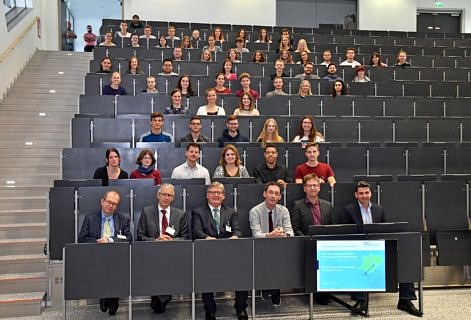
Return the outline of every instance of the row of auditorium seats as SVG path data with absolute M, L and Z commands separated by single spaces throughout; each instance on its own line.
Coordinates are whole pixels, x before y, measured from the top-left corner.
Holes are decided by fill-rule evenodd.
M 465 98 L 471 97 L 471 84 L 467 82 L 411 81 L 388 81 L 390 82 L 348 83 L 348 95 L 370 96 L 417 97 L 427 98 L 432 97 L 442 97 Z M 103 74 L 88 74 L 85 79 L 85 95 L 94 95 L 101 94 L 103 85 L 110 84 L 110 76 Z M 142 90 L 146 89 L 146 75 L 123 75 L 121 84 L 127 91 L 127 95 L 135 95 L 142 94 Z M 207 88 L 214 87 L 215 83 L 214 77 L 198 76 L 191 76 L 192 80 L 192 86 L 196 96 L 204 96 Z M 157 76 L 156 84 L 157 90 L 161 93 L 170 93 L 176 86 L 179 76 Z M 251 88 L 257 90 L 261 96 L 265 96 L 266 93 L 273 90 L 273 82 L 269 77 L 261 78 L 251 77 Z M 310 80 L 313 95 L 330 95 L 333 83 L 327 80 L 319 79 L 321 80 Z M 284 86 L 284 91 L 289 94 L 297 94 L 299 90 L 300 79 L 286 78 L 283 80 Z M 228 87 L 234 92 L 241 88 L 239 81 L 232 81 Z
M 136 56 L 142 60 L 161 60 L 173 57 L 173 48 L 156 48 L 145 45 L 139 48 L 119 47 L 96 47 L 94 54 L 94 60 L 99 60 L 106 55 L 111 58 L 128 59 L 132 56 Z M 437 47 L 435 54 L 425 55 L 409 55 L 408 59 L 413 67 L 451 67 L 470 68 L 469 57 L 458 54 L 445 54 L 443 49 Z M 397 52 L 389 52 L 379 47 L 374 47 L 368 46 L 357 52 L 355 59 L 365 65 L 369 65 L 371 55 L 374 51 L 381 53 L 383 62 L 391 66 L 395 64 Z M 332 53 L 332 61 L 338 64 L 345 60 L 345 53 L 342 48 L 326 46 L 316 46 L 315 51 L 310 54 L 310 60 L 316 64 L 320 64 L 323 61 L 322 56 L 324 50 L 329 49 Z M 189 61 L 200 61 L 201 57 L 201 50 L 197 49 L 184 49 L 182 59 Z M 211 53 L 214 61 L 222 62 L 227 56 L 227 50 Z M 267 62 L 273 63 L 279 57 L 279 53 L 272 51 L 265 51 L 265 57 Z M 243 62 L 251 62 L 256 49 L 252 49 L 250 52 L 240 54 L 240 60 Z M 295 62 L 300 61 L 299 53 L 293 52 L 292 57 Z
M 469 214 L 469 185 L 462 181 L 428 181 L 423 183 L 417 182 L 382 182 L 378 184 L 372 184 L 373 200 L 384 206 L 389 222 L 408 222 L 407 231 L 426 232 L 430 235 L 431 243 L 435 244 L 435 232 L 440 230 L 455 229 L 467 229 Z M 111 186 L 107 187 L 93 186 L 69 187 L 55 187 L 51 189 L 51 198 L 56 200 L 50 209 L 51 213 L 51 249 L 52 255 L 59 259 L 62 257 L 62 250 L 58 250 L 64 243 L 76 242 L 76 233 L 80 228 L 85 215 L 99 210 L 99 199 L 106 190 L 114 189 L 120 193 L 122 199 L 118 211 L 131 217 L 134 236 L 140 217 L 142 208 L 154 204 L 157 187 L 144 186 L 130 182 L 128 186 Z M 252 237 L 248 219 L 248 213 L 252 207 L 263 201 L 262 195 L 264 184 L 225 184 L 226 192 L 225 205 L 233 207 L 237 210 L 239 223 L 244 237 Z M 205 195 L 205 189 L 198 185 L 179 185 L 177 181 L 170 180 L 167 182 L 177 182 L 175 186 L 175 199 L 173 205 L 186 211 L 190 220 L 191 209 L 206 204 Z M 331 201 L 334 207 L 334 215 L 337 219 L 341 216 L 343 207 L 354 200 L 352 183 L 338 183 L 332 189 L 325 184 L 321 189 L 321 198 Z M 292 212 L 294 205 L 294 201 L 304 197 L 304 193 L 301 185 L 288 184 L 284 191 L 280 203 L 284 205 Z M 444 203 L 443 198 L 454 202 L 452 209 Z M 77 224 L 75 215 L 74 209 L 78 213 Z M 429 265 L 430 261 L 424 261 L 424 265 Z M 397 201 L 397 197 L 401 197 L 402 201 Z M 446 208 L 447 214 L 442 213 Z
M 392 68 L 373 68 L 367 67 L 366 74 L 373 82 L 380 82 L 396 80 L 403 81 L 448 81 L 470 82 L 470 73 L 469 68 L 471 65 L 468 58 L 466 69 L 453 66 L 434 68 L 430 66 L 403 69 L 391 67 Z M 188 74 L 192 76 L 208 76 L 213 77 L 222 70 L 222 64 L 218 62 L 180 61 L 174 61 L 174 72 L 181 74 Z M 239 74 L 243 72 L 248 72 L 254 77 L 267 77 L 274 74 L 274 63 L 245 63 L 243 62 L 234 64 L 234 73 Z M 144 75 L 157 75 L 161 70 L 162 61 L 158 60 L 146 60 L 140 62 L 140 69 Z M 338 66 L 337 72 L 341 77 L 347 81 L 352 80 L 356 74 L 354 68 L 348 67 Z M 112 59 L 113 69 L 126 75 L 128 68 L 128 61 L 115 58 Z M 284 72 L 291 77 L 293 77 L 304 72 L 303 67 L 297 64 L 293 65 L 287 64 Z M 322 77 L 326 74 L 326 67 L 322 66 L 315 66 L 312 73 Z M 100 69 L 100 59 L 90 61 L 90 68 L 92 74 Z M 428 64 L 433 64 L 431 57 Z M 455 61 L 449 61 L 454 64 Z
M 232 24 L 183 22 L 165 21 L 141 20 L 145 23 L 150 25 L 155 28 L 168 28 L 168 26 L 173 26 L 176 28 L 212 30 L 216 27 L 220 27 L 223 31 L 237 31 L 243 28 L 248 32 L 254 31 L 258 32 L 260 28 L 264 28 L 271 33 L 275 33 L 279 35 L 282 29 L 287 28 L 293 34 L 312 34 L 356 36 L 360 36 L 384 38 L 391 37 L 406 38 L 429 39 L 471 39 L 471 34 L 463 33 L 451 33 L 429 32 L 431 33 L 422 32 L 374 30 L 343 29 L 323 27 L 319 28 L 286 26 L 272 26 L 250 25 Z M 102 27 L 111 27 L 118 28 L 122 20 L 116 19 L 102 19 Z
M 317 117 L 328 117 L 332 116 L 343 117 L 405 117 L 452 118 L 471 118 L 471 110 L 467 99 L 455 99 L 451 98 L 443 99 L 427 99 L 406 97 L 402 98 L 392 98 L 349 96 L 338 97 L 333 99 L 329 96 L 311 96 L 304 98 L 294 95 L 289 96 L 277 96 L 269 98 L 263 97 L 255 102 L 256 107 L 261 115 L 270 116 L 289 116 L 310 114 Z M 155 111 L 164 112 L 166 107 L 170 105 L 170 98 L 165 94 L 145 94 L 136 96 L 81 95 L 79 99 L 79 117 L 109 117 L 124 118 L 136 115 L 148 115 Z M 240 98 L 232 95 L 219 95 L 218 104 L 224 108 L 227 114 L 232 113 L 239 103 Z M 205 97 L 192 97 L 183 100 L 183 104 L 189 109 L 191 113 L 196 113 L 198 107 L 206 104 Z
M 361 119 L 316 118 L 316 127 L 324 136 L 326 142 L 351 142 L 355 143 L 384 142 L 458 143 L 471 142 L 471 119 L 465 119 L 424 119 L 420 118 L 406 119 Z M 117 119 L 111 118 L 73 118 L 72 123 L 72 147 L 90 147 L 93 143 L 112 142 L 126 142 L 134 146 L 142 134 L 150 130 L 149 115 L 135 115 L 131 117 Z M 177 143 L 188 134 L 188 125 L 190 117 L 184 117 L 177 115 L 167 115 L 164 124 L 164 130 L 172 135 Z M 256 142 L 265 122 L 266 117 L 239 117 L 239 132 L 248 138 L 250 142 Z M 226 127 L 226 116 L 204 116 L 202 123 L 202 133 L 211 139 L 211 142 L 216 142 Z M 293 140 L 296 135 L 301 118 L 300 116 L 290 117 L 276 116 L 280 135 L 287 141 Z
M 471 156 L 471 146 L 401 144 L 382 146 L 378 144 L 346 144 L 328 144 L 322 144 L 319 160 L 330 164 L 335 173 L 336 180 L 342 182 L 352 181 L 355 176 L 379 176 L 383 175 L 385 180 L 441 180 L 442 175 L 459 175 L 442 178 L 445 179 L 467 179 L 471 173 L 469 169 L 469 160 Z M 172 143 L 138 143 L 137 148 L 118 147 L 121 157 L 121 167 L 129 173 L 137 168 L 136 160 L 141 148 L 150 148 L 154 150 L 157 161 L 156 166 L 164 178 L 169 178 L 174 168 L 185 161 L 185 146 L 177 148 Z M 88 179 L 92 177 L 95 169 L 105 164 L 105 150 L 103 146 L 95 148 L 65 148 L 62 153 L 62 178 L 67 179 Z M 278 162 L 287 165 L 292 176 L 296 166 L 306 161 L 304 150 L 297 144 L 278 144 Z M 243 144 L 237 144 L 242 163 L 252 175 L 254 168 L 263 162 L 263 148 L 254 144 Z M 220 159 L 222 149 L 212 144 L 202 146 L 200 158 L 200 163 L 207 168 L 212 175 Z M 119 144 L 110 144 L 117 147 Z

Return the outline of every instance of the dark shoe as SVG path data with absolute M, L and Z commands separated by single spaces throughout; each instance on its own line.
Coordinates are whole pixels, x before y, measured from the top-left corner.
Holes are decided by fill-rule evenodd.
M 153 309 L 155 314 L 160 314 L 165 312 L 165 308 L 162 303 L 160 299 L 156 299 Z
M 151 299 L 151 303 L 150 305 L 152 309 L 155 309 L 157 301 L 157 297 L 156 296 L 152 296 Z
M 114 300 L 110 301 L 109 309 L 108 311 L 109 315 L 115 315 L 117 312 L 119 305 L 119 300 L 117 299 L 112 299 Z
M 274 307 L 279 307 L 281 303 L 281 297 L 279 293 L 277 294 L 272 294 L 271 298 L 273 306 Z
M 357 302 L 352 306 L 351 311 L 352 314 L 356 314 L 361 315 L 365 312 L 366 312 L 367 308 L 367 304 L 366 300 L 357 300 Z
M 414 316 L 421 317 L 423 316 L 423 313 L 415 307 L 411 301 L 409 300 L 400 299 L 397 306 L 397 309 L 404 311 Z
M 315 300 L 317 304 L 322 305 L 328 305 L 331 300 L 331 298 L 329 294 L 325 293 L 318 293 L 314 295 Z
M 103 298 L 99 300 L 100 304 L 100 308 L 102 312 L 107 312 L 109 307 L 109 301 L 107 299 Z
M 236 311 L 236 313 L 238 320 L 248 320 L 248 315 L 245 309 L 244 309 L 240 311 Z
M 216 317 L 214 312 L 206 312 L 205 316 L 205 320 L 216 320 Z

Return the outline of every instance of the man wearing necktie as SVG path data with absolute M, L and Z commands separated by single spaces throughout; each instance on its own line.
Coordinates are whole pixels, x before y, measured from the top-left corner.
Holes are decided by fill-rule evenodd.
M 187 217 L 184 211 L 171 205 L 175 197 L 174 185 L 166 183 L 161 185 L 156 194 L 157 203 L 143 208 L 137 230 L 137 241 L 170 241 L 175 239 L 184 240 L 188 239 L 188 234 Z M 164 313 L 167 305 L 172 299 L 171 295 L 151 296 L 151 307 L 156 314 Z
M 101 208 L 99 212 L 88 214 L 84 219 L 78 238 L 78 243 L 96 243 L 103 244 L 121 241 L 132 242 L 132 235 L 130 229 L 130 220 L 127 216 L 117 213 L 116 213 L 120 200 L 120 196 L 118 192 L 113 190 L 109 190 L 103 195 L 100 202 Z M 100 301 L 100 308 L 102 312 L 108 311 L 110 315 L 115 315 L 119 306 L 119 298 L 102 298 Z
M 236 239 L 242 235 L 239 226 L 237 215 L 233 208 L 227 207 L 222 203 L 225 198 L 225 192 L 224 185 L 218 182 L 213 182 L 207 187 L 206 196 L 208 201 L 207 205 L 196 208 L 192 210 L 192 227 L 194 239 L 206 239 L 211 240 L 221 238 L 225 238 Z M 235 291 L 235 308 L 238 320 L 243 320 L 248 319 L 248 315 L 246 311 L 247 305 L 248 291 Z M 206 320 L 215 320 L 216 306 L 214 298 L 214 293 L 202 293 L 202 298 L 204 306 Z
M 281 188 L 274 180 L 266 184 L 264 189 L 263 196 L 265 200 L 251 209 L 249 213 L 249 219 L 253 237 L 258 238 L 276 238 L 281 237 L 294 236 L 288 209 L 277 202 L 281 200 Z M 274 307 L 278 307 L 281 302 L 280 290 L 276 289 L 272 290 L 264 290 L 261 294 L 264 301 L 270 296 Z
M 371 202 L 371 188 L 368 182 L 364 181 L 359 181 L 355 187 L 355 198 L 358 200 L 344 207 L 343 211 L 343 215 L 340 222 L 347 224 L 359 224 L 357 225 L 376 223 L 381 223 L 386 222 L 385 213 L 383 207 Z M 416 300 L 415 289 L 413 283 L 399 283 L 399 300 L 397 308 L 410 314 L 416 316 L 421 317 L 422 313 L 420 310 L 416 309 L 411 300 Z M 357 301 L 352 308 L 352 314 L 360 314 L 367 310 L 366 293 L 352 293 L 352 299 Z

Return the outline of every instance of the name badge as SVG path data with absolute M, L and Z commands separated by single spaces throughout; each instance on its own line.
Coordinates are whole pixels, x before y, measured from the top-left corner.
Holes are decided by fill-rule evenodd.
M 165 231 L 165 233 L 171 236 L 174 236 L 175 234 L 175 229 L 169 226 L 168 226 Z
M 231 233 L 231 229 L 232 230 L 230 226 L 228 225 L 225 226 L 225 231 Z
M 126 236 L 121 234 L 119 234 L 118 233 L 117 238 L 123 240 L 127 240 Z

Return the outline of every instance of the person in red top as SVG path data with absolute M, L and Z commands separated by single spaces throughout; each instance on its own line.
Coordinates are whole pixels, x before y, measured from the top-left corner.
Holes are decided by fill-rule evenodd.
M 240 74 L 239 79 L 242 89 L 237 90 L 236 95 L 236 96 L 240 97 L 244 92 L 250 93 L 254 99 L 259 99 L 259 94 L 257 91 L 250 88 L 251 81 L 251 77 L 249 73 L 245 73 Z
M 137 169 L 131 172 L 130 179 L 154 179 L 154 185 L 161 185 L 161 176 L 159 170 L 154 168 L 156 161 L 153 150 L 149 149 L 143 149 L 139 154 L 135 163 L 139 165 Z
M 336 182 L 333 171 L 329 164 L 323 163 L 318 161 L 319 151 L 319 145 L 315 142 L 311 142 L 306 145 L 305 155 L 308 161 L 304 163 L 297 166 L 294 173 L 296 183 L 303 183 L 303 177 L 309 174 L 316 174 L 321 182 L 322 183 L 328 182 L 332 187 Z

